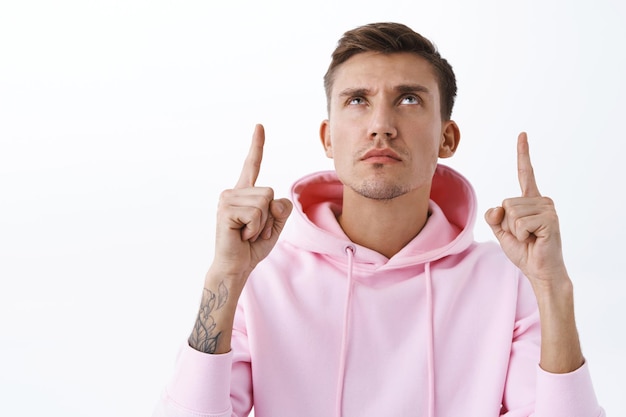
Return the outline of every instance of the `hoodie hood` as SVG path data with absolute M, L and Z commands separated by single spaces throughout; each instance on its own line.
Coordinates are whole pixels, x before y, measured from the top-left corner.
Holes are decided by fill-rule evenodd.
M 476 213 L 476 199 L 474 191 L 468 180 L 451 168 L 439 164 L 433 178 L 429 208 L 430 216 L 422 231 L 404 248 L 390 259 L 375 251 L 355 244 L 346 236 L 335 218 L 341 211 L 342 204 L 343 186 L 334 171 L 319 172 L 304 177 L 294 184 L 291 191 L 291 198 L 294 204 L 294 211 L 288 223 L 283 237 L 290 243 L 305 250 L 335 258 L 345 259 L 345 251 L 347 247 L 353 247 L 354 264 L 367 264 L 371 267 L 385 269 L 402 268 L 410 264 L 418 264 L 436 261 L 446 256 L 462 252 L 473 243 L 473 229 Z

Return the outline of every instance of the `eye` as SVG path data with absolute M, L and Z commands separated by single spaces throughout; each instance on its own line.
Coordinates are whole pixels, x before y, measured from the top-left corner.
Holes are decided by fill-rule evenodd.
M 408 104 L 410 105 L 415 104 L 419 104 L 422 102 L 421 101 L 418 96 L 412 95 L 406 95 L 408 96 L 404 96 L 401 101 L 401 104 Z
M 348 104 L 351 105 L 360 105 L 365 103 L 365 100 L 361 97 L 353 97 L 348 100 Z

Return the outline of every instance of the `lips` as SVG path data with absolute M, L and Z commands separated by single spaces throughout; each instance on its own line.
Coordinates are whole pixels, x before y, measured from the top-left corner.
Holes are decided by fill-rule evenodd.
M 399 155 L 390 149 L 373 149 L 364 154 L 361 159 L 362 161 L 369 160 L 381 160 L 390 159 L 398 161 L 402 161 Z

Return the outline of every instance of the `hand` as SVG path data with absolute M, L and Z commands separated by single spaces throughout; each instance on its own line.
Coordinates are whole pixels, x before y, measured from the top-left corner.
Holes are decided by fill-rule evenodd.
M 517 163 L 519 184 L 523 196 L 504 200 L 501 207 L 492 208 L 486 212 L 485 218 L 504 251 L 509 258 L 530 280 L 533 285 L 540 284 L 554 284 L 563 279 L 568 279 L 563 259 L 559 225 L 555 208 L 552 200 L 547 197 L 542 197 L 538 189 L 530 159 L 528 142 L 526 133 L 521 133 L 518 138 L 517 151 Z
M 274 200 L 274 193 L 272 188 L 255 186 L 260 169 L 265 138 L 264 130 L 262 125 L 256 125 L 250 149 L 242 169 L 240 177 L 234 189 L 223 191 L 220 197 L 217 216 L 216 246 L 214 262 L 211 269 L 216 268 L 223 274 L 233 277 L 245 279 L 258 263 L 268 255 L 274 246 L 292 209 L 292 203 L 287 199 Z

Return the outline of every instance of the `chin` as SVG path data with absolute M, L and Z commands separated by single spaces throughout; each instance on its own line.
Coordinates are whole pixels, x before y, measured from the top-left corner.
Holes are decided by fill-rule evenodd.
M 376 181 L 365 181 L 355 187 L 351 187 L 356 193 L 366 198 L 376 200 L 391 200 L 406 194 L 411 190 L 409 188 L 395 182 L 375 180 Z

